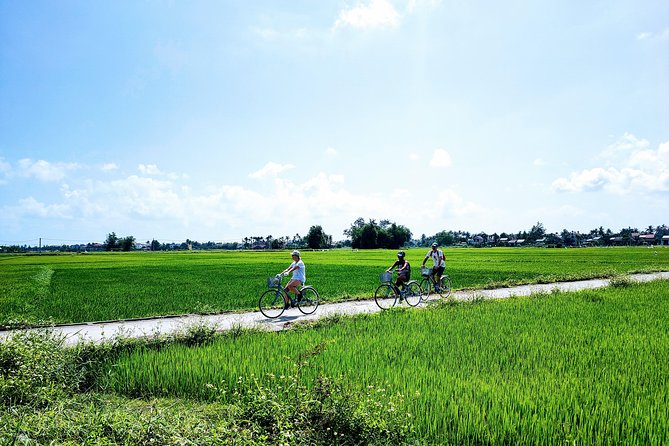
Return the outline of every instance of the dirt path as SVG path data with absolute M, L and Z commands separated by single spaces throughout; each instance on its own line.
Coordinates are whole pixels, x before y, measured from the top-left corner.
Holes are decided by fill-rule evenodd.
M 216 327 L 220 332 L 240 327 L 251 328 L 259 328 L 272 331 L 281 331 L 297 321 L 307 321 L 337 314 L 347 314 L 372 313 L 381 311 L 373 300 L 361 300 L 336 303 L 321 304 L 315 314 L 307 316 L 300 313 L 298 309 L 287 310 L 279 319 L 267 320 L 259 311 L 244 313 L 229 313 L 214 315 L 185 315 L 146 319 L 64 325 L 59 325 L 53 328 L 55 332 L 64 336 L 67 343 L 72 344 L 82 341 L 105 342 L 119 336 L 132 337 L 144 337 L 162 334 L 177 333 L 197 324 L 205 324 Z M 568 291 L 601 288 L 609 285 L 609 279 L 597 279 L 580 281 L 518 286 L 487 290 L 464 290 L 454 292 L 453 297 L 459 300 L 470 300 L 476 297 L 491 299 L 507 298 L 511 296 L 526 296 L 536 293 L 548 293 L 553 290 Z M 660 279 L 669 280 L 669 271 L 649 274 L 640 274 L 629 276 L 633 281 L 643 282 Z M 0 331 L 0 342 L 17 331 Z

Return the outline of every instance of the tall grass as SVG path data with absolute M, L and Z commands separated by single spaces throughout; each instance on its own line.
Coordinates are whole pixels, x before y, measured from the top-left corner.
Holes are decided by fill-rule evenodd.
M 203 252 L 173 253 L 105 253 L 81 255 L 0 256 L 0 325 L 13 325 L 43 321 L 66 322 L 84 322 L 172 314 L 217 312 L 256 309 L 258 296 L 264 290 L 266 277 L 284 269 L 290 263 L 289 252 Z M 669 270 L 669 249 L 626 248 L 558 249 L 524 249 L 497 248 L 493 249 L 446 249 L 448 271 L 456 289 L 581 279 L 644 271 Z M 390 266 L 395 256 L 393 251 L 383 250 L 362 251 L 337 250 L 325 252 L 303 252 L 303 258 L 307 265 L 307 281 L 318 289 L 323 301 L 371 297 L 379 272 Z M 426 249 L 410 249 L 407 255 L 415 270 L 415 277 Z
M 359 390 L 340 379 L 321 376 L 308 386 L 303 371 L 310 367 L 309 360 L 324 348 L 320 344 L 296 357 L 290 374 L 272 379 L 267 383 L 252 377 L 238 380 L 230 393 L 229 403 L 214 400 L 211 404 L 185 399 L 135 399 L 90 390 L 90 382 L 118 355 L 143 345 L 158 348 L 177 343 L 184 345 L 203 345 L 212 340 L 212 331 L 196 326 L 175 337 L 161 337 L 137 340 L 121 338 L 103 345 L 87 344 L 65 347 L 63 337 L 47 330 L 17 333 L 0 344 L 0 444 L 143 444 L 183 444 L 212 445 L 229 444 L 253 446 L 272 444 L 291 445 L 374 445 L 407 444 L 413 436 L 412 419 L 396 409 L 401 405 L 401 395 L 380 394 L 372 389 Z M 214 389 L 213 393 L 222 393 L 225 389 Z
M 312 374 L 342 375 L 358 389 L 378 387 L 407 396 L 404 409 L 413 415 L 419 436 L 428 444 L 598 444 L 661 445 L 669 441 L 669 282 L 654 282 L 573 293 L 554 293 L 502 301 L 449 305 L 423 310 L 393 311 L 353 318 L 338 317 L 307 330 L 296 330 L 284 333 L 260 333 L 223 338 L 207 346 L 193 349 L 177 345 L 157 351 L 148 349 L 133 352 L 112 365 L 105 386 L 118 393 L 136 396 L 173 396 L 209 400 L 227 396 L 219 391 L 251 376 L 258 378 L 288 374 L 291 366 L 285 357 L 293 357 L 317 344 L 326 343 L 328 347 L 313 359 Z

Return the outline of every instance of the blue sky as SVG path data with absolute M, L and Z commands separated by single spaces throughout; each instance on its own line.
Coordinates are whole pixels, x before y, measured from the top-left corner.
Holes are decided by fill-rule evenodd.
M 356 218 L 388 219 L 407 226 L 416 237 L 444 230 L 519 232 L 541 221 L 548 231 L 655 226 L 669 221 L 669 1 L 657 0 L 463 2 L 445 0 L 175 1 L 0 0 L 0 244 L 103 241 L 108 233 L 165 241 L 234 241 L 246 236 L 305 235 L 311 225 L 320 225 L 337 241 Z

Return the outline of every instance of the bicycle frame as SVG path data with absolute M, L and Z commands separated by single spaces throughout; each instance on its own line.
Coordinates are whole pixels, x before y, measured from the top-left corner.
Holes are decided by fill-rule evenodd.
M 319 298 L 317 290 L 311 286 L 303 286 L 298 290 L 299 296 L 296 300 L 292 298 L 289 291 L 284 288 L 282 284 L 283 276 L 275 276 L 268 278 L 268 289 L 261 294 L 259 301 L 259 307 L 262 314 L 269 318 L 275 318 L 280 316 L 288 307 L 296 307 L 304 314 L 310 314 L 314 312 L 319 304 Z
M 422 293 L 419 284 L 414 280 L 410 280 L 404 283 L 401 289 L 394 283 L 392 273 L 387 272 L 381 275 L 381 283 L 377 288 L 374 294 L 374 298 L 377 305 L 384 310 L 395 306 L 398 300 L 400 301 L 404 300 L 409 306 L 415 306 L 419 304 L 422 299 Z
M 448 274 L 443 273 L 437 282 L 436 276 L 430 269 L 428 274 L 422 272 L 423 279 L 420 285 L 426 299 L 432 294 L 438 294 L 439 296 L 444 298 L 449 296 L 451 292 L 451 281 Z

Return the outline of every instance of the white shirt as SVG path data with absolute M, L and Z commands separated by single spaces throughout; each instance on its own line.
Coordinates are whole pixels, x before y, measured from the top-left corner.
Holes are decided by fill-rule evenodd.
M 433 261 L 434 265 L 434 267 L 444 267 L 446 266 L 444 257 L 443 252 L 440 248 L 435 251 L 431 250 L 427 253 L 426 257 L 431 257 Z
M 302 282 L 304 284 L 306 280 L 305 266 L 302 260 L 300 258 L 300 260 L 291 264 L 291 268 L 296 266 L 297 268 L 293 270 L 292 275 L 292 279 L 298 280 Z

